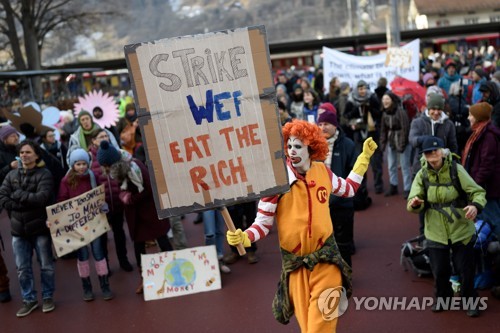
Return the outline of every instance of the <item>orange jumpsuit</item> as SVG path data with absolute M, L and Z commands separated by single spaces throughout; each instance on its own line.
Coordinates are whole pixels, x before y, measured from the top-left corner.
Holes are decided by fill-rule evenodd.
M 329 197 L 332 192 L 339 196 L 353 196 L 362 179 L 359 175 L 351 173 L 346 181 L 336 176 L 320 162 L 314 162 L 304 177 L 295 173 L 289 165 L 289 176 L 291 184 L 290 191 L 279 197 L 263 198 L 259 203 L 259 210 L 255 223 L 246 231 L 251 241 L 255 241 L 267 235 L 276 216 L 280 247 L 299 256 L 304 256 L 320 249 L 333 232 L 333 226 L 330 218 L 329 207 Z M 342 287 L 342 278 L 339 268 L 335 265 L 327 263 L 318 263 L 311 272 L 306 267 L 301 267 L 289 274 L 289 290 L 290 300 L 294 307 L 296 316 L 302 332 L 335 332 L 338 319 L 324 320 L 318 306 L 318 297 L 326 288 Z

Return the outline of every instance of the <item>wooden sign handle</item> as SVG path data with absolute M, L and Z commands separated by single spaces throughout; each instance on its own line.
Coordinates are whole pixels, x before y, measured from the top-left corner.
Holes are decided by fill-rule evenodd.
M 236 231 L 236 229 L 233 222 L 231 217 L 226 207 L 221 207 L 220 211 L 225 221 L 225 223 L 229 231 L 234 232 Z M 244 244 L 239 243 L 236 247 L 240 256 L 246 255 L 246 251 L 243 245 Z

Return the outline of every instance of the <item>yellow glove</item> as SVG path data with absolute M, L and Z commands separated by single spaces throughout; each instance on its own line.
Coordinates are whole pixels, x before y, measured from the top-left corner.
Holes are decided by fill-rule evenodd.
M 226 236 L 228 244 L 232 246 L 236 246 L 239 244 L 243 244 L 245 248 L 246 247 L 250 247 L 251 246 L 251 242 L 247 233 L 242 231 L 241 229 L 237 229 L 234 233 L 228 230 Z
M 368 168 L 370 159 L 371 157 L 374 153 L 377 148 L 377 144 L 375 143 L 371 137 L 369 137 L 364 141 L 362 153 L 359 155 L 355 163 L 353 168 L 353 172 L 361 176 L 363 176 Z

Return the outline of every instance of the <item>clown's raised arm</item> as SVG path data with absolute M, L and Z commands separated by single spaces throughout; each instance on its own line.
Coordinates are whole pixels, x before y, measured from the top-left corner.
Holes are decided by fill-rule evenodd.
M 288 175 L 290 186 L 290 192 L 280 195 L 262 198 L 259 202 L 257 215 L 253 224 L 244 232 L 240 230 L 227 233 L 228 244 L 233 245 L 242 243 L 246 247 L 267 235 L 272 228 L 278 209 L 278 203 L 282 204 L 281 200 L 284 196 L 284 210 L 296 211 L 300 215 L 305 209 L 312 216 L 315 209 L 322 203 L 327 202 L 330 194 L 342 197 L 350 197 L 354 196 L 361 183 L 369 164 L 370 158 L 378 147 L 371 137 L 364 141 L 363 151 L 358 157 L 351 172 L 346 179 L 337 176 L 321 162 L 325 159 L 328 152 L 328 143 L 317 126 L 304 121 L 294 121 L 286 124 L 283 128 Z

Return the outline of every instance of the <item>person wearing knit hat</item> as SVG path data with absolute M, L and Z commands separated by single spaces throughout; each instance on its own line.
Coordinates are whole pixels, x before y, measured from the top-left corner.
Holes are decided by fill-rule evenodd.
M 85 149 L 78 148 L 78 149 L 73 150 L 69 157 L 69 167 L 72 168 L 76 162 L 81 161 L 83 161 L 90 165 L 90 157 L 87 151 L 83 150 Z
M 112 145 L 107 141 L 101 141 L 99 151 L 98 149 L 97 155 L 97 159 L 100 165 L 103 166 L 110 166 L 117 162 L 121 160 L 122 156 L 122 154 Z
M 347 177 L 355 162 L 355 144 L 344 132 L 338 125 L 337 114 L 330 111 L 325 111 L 318 117 L 318 125 L 327 140 L 328 146 L 328 153 L 324 163 L 335 175 L 342 177 Z M 354 250 L 353 230 L 354 216 L 354 206 L 352 198 L 343 198 L 331 196 L 329 203 L 330 215 L 335 232 L 335 236 L 342 258 L 350 265 L 352 265 L 351 256 Z
M 79 126 L 75 132 L 71 136 L 68 145 L 67 162 L 69 166 L 69 155 L 73 150 L 79 148 L 83 148 L 87 152 L 92 145 L 92 135 L 96 130 L 100 129 L 100 126 L 94 122 L 92 116 L 88 111 L 83 110 L 78 113 L 78 122 Z M 111 144 L 117 149 L 120 147 L 115 136 L 109 130 L 105 129 L 105 130 L 108 135 Z
M 446 94 L 449 94 L 449 90 L 452 84 L 456 82 L 460 82 L 461 77 L 459 73 L 457 73 L 457 65 L 452 58 L 450 58 L 446 61 L 445 72 L 443 76 L 439 78 L 439 76 L 435 77 L 437 81 L 437 85 L 442 89 L 443 89 Z
M 457 66 L 456 61 L 455 63 L 454 59 L 450 58 L 446 60 L 445 65 L 445 67 L 446 71 L 449 67 L 453 67 L 456 68 Z
M 87 245 L 80 247 L 76 250 L 77 258 L 77 270 L 80 277 L 83 289 L 83 301 L 92 301 L 94 297 L 90 275 L 90 263 L 89 259 L 91 251 L 94 260 L 95 271 L 97 272 L 104 300 L 111 300 L 114 296 L 110 289 L 109 280 L 109 269 L 105 247 L 103 243 L 103 237 L 99 237 L 109 229 L 106 228 L 103 230 L 98 227 L 96 219 L 92 221 L 87 221 L 89 228 L 95 232 L 98 237 L 94 238 L 90 243 L 90 252 Z M 67 174 L 61 181 L 57 198 L 57 202 L 62 202 L 79 196 L 97 187 L 98 186 L 96 176 L 90 168 L 90 158 L 88 152 L 81 148 L 71 151 L 69 158 L 69 164 L 70 168 Z M 100 203 L 97 213 L 105 214 L 109 212 L 109 206 L 105 201 Z M 100 229 L 101 233 L 97 233 Z
M 431 86 L 436 84 L 434 77 L 432 73 L 427 73 L 423 76 L 422 80 L 424 84 L 425 87 Z
M 356 87 L 358 88 L 361 87 L 367 87 L 368 89 L 368 85 L 367 82 L 363 80 L 359 80 L 357 83 Z
M 320 124 L 323 123 L 327 123 L 332 125 L 336 128 L 338 128 L 338 123 L 337 116 L 336 112 L 334 112 L 330 110 L 326 110 L 320 114 L 317 121 L 318 124 L 321 128 Z M 325 103 L 322 105 L 327 104 L 331 104 L 329 103 Z
M 487 203 L 476 219 L 481 220 L 488 221 L 493 224 L 495 234 L 500 240 L 500 221 L 498 218 L 500 214 L 500 145 L 497 144 L 500 137 L 500 128 L 494 125 L 491 119 L 493 107 L 489 104 L 484 102 L 470 106 L 468 119 L 471 125 L 472 133 L 466 143 L 462 156 L 462 164 L 475 182 L 486 190 Z
M 118 198 L 124 204 L 124 214 L 128 226 L 130 238 L 134 241 L 135 259 L 141 273 L 141 254 L 146 254 L 146 241 L 155 240 L 162 252 L 167 251 L 172 251 L 173 249 L 168 239 L 167 234 L 170 228 L 170 224 L 168 219 L 159 220 L 156 209 L 148 170 L 144 164 L 137 159 L 131 158 L 129 154 L 123 151 L 120 152 L 106 141 L 101 141 L 97 156 L 98 161 L 108 175 L 120 185 Z M 139 294 L 143 292 L 142 280 L 135 292 Z
M 9 138 L 12 134 L 16 134 L 17 136 L 17 142 L 19 139 L 19 135 L 15 128 L 9 125 L 5 125 L 0 128 L 0 140 L 3 142 Z
M 326 111 L 333 112 L 331 113 L 337 114 L 337 112 L 335 108 L 332 103 L 326 102 L 321 104 L 320 104 L 318 108 L 318 116 L 325 112 Z
M 432 109 L 437 110 L 444 110 L 444 106 L 445 102 L 444 97 L 438 94 L 430 94 L 427 98 L 427 109 L 430 110 Z

